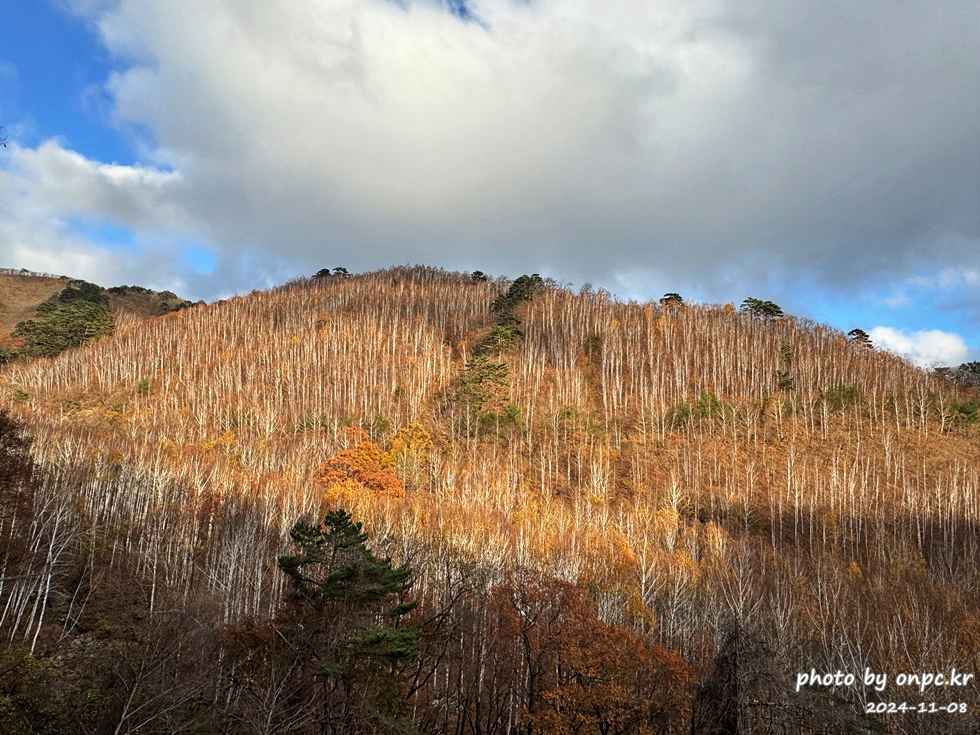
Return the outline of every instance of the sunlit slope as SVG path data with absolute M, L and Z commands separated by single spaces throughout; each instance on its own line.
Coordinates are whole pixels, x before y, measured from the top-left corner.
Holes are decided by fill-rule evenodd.
M 0 269 L 0 337 L 7 337 L 18 322 L 28 319 L 32 316 L 37 305 L 41 303 L 64 288 L 68 279 L 62 279 L 52 276 L 44 276 L 6 269 Z
M 339 503 L 349 506 L 396 555 L 411 558 L 428 586 L 436 585 L 439 560 L 448 556 L 496 569 L 525 566 L 590 586 L 606 618 L 654 625 L 660 636 L 690 654 L 703 628 L 735 605 L 768 605 L 811 638 L 821 623 L 794 610 L 808 595 L 798 581 L 817 574 L 847 580 L 858 575 L 900 592 L 922 569 L 950 606 L 968 606 L 960 590 L 976 589 L 977 529 L 980 525 L 980 439 L 958 408 L 967 397 L 893 356 L 847 342 L 838 331 L 796 319 L 760 319 L 723 307 L 621 304 L 606 296 L 546 288 L 516 310 L 521 336 L 512 344 L 486 342 L 496 318 L 490 306 L 500 287 L 429 269 L 396 269 L 358 277 L 313 279 L 144 322 L 121 322 L 114 337 L 55 358 L 6 369 L 4 397 L 39 437 L 37 452 L 56 477 L 49 484 L 50 502 L 70 503 L 84 525 L 111 530 L 113 542 L 138 553 L 149 576 L 179 590 L 205 586 L 223 595 L 229 620 L 274 609 L 282 582 L 274 567 L 286 531 L 297 518 Z M 411 422 L 422 423 L 433 447 L 413 465 L 396 467 L 408 490 L 403 496 L 314 482 L 319 464 L 361 440 L 349 427 L 362 427 L 382 449 Z M 476 355 L 498 367 L 499 383 L 476 375 Z M 487 399 L 476 407 L 462 388 L 475 385 Z M 770 576 L 740 577 L 749 561 Z

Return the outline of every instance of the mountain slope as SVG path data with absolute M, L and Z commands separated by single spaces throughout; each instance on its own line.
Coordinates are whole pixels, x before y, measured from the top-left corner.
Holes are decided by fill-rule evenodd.
M 107 320 L 111 323 L 111 315 L 116 312 L 123 312 L 143 318 L 158 316 L 192 305 L 168 291 L 160 293 L 137 286 L 120 286 L 106 289 L 69 277 L 34 273 L 24 270 L 0 269 L 0 348 L 8 351 L 8 360 L 23 345 L 25 336 L 15 331 L 19 324 L 44 322 L 70 302 L 69 296 L 76 294 L 80 288 L 89 288 L 92 293 L 84 301 L 98 293 L 98 302 L 104 302 Z M 104 330 L 97 327 L 91 330 L 92 334 L 101 335 Z M 53 352 L 58 346 L 54 346 L 46 352 Z M 74 345 L 76 341 L 69 338 L 68 342 Z M 27 343 L 31 342 L 28 329 Z
M 733 619 L 778 643 L 787 666 L 910 671 L 980 667 L 975 639 L 980 626 L 980 438 L 969 407 L 977 396 L 884 353 L 848 341 L 836 330 L 794 318 L 768 319 L 724 307 L 618 303 L 608 296 L 541 287 L 509 307 L 513 323 L 491 307 L 506 285 L 423 268 L 401 268 L 350 278 L 316 278 L 147 321 L 120 318 L 115 336 L 36 364 L 9 366 L 0 376 L 7 407 L 36 435 L 35 455 L 49 474 L 43 501 L 81 519 L 79 523 L 132 555 L 141 575 L 188 598 L 200 588 L 220 600 L 224 622 L 273 615 L 282 601 L 284 579 L 275 569 L 292 523 L 338 506 L 352 511 L 395 558 L 411 560 L 420 577 L 419 594 L 435 601 L 451 593 L 446 564 L 482 569 L 493 586 L 510 574 L 551 576 L 587 589 L 603 620 L 646 632 L 707 673 Z
M 31 274 L 18 271 L 6 270 L 0 272 L 0 335 L 10 335 L 17 323 L 32 317 L 37 306 L 62 290 L 70 279 L 66 277 L 57 277 Z

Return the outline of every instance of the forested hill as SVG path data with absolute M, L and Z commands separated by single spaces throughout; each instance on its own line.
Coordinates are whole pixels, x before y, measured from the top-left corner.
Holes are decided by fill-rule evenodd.
M 743 308 L 684 304 L 675 294 L 659 303 L 620 303 L 603 292 L 578 294 L 528 275 L 510 283 L 414 266 L 349 277 L 326 275 L 152 319 L 119 318 L 113 335 L 48 360 L 8 364 L 0 373 L 0 405 L 30 439 L 37 480 L 6 488 L 0 540 L 8 551 L 0 617 L 17 681 L 29 708 L 109 732 L 221 732 L 624 733 L 735 732 L 806 732 L 975 733 L 980 727 L 976 681 L 940 699 L 970 702 L 967 714 L 866 715 L 864 706 L 885 696 L 862 686 L 795 690 L 797 671 L 980 671 L 980 431 L 977 388 L 933 375 L 831 328 L 775 312 L 756 299 Z M 372 590 L 340 595 L 364 606 L 339 608 L 333 585 L 364 573 L 377 581 Z M 315 524 L 340 509 L 365 526 L 367 542 L 336 512 L 327 528 Z
M 18 358 L 27 359 L 43 356 L 52 357 L 64 350 L 112 333 L 114 329 L 114 313 L 121 312 L 142 318 L 158 316 L 192 305 L 170 291 L 158 292 L 139 286 L 118 286 L 107 289 L 78 279 L 20 270 L 0 268 L 0 365 Z

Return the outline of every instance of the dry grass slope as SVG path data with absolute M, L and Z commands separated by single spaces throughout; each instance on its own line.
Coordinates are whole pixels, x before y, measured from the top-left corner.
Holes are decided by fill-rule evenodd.
M 36 307 L 59 293 L 73 281 L 69 277 L 35 273 L 10 269 L 0 269 L 0 341 L 12 332 L 18 322 L 36 318 Z M 124 312 L 142 318 L 150 318 L 166 314 L 183 301 L 173 294 L 155 292 L 149 289 L 138 288 L 109 292 L 109 306 L 113 312 Z
M 69 279 L 50 276 L 32 275 L 9 271 L 0 271 L 0 337 L 9 335 L 17 323 L 32 318 L 35 308 L 40 304 L 66 287 Z

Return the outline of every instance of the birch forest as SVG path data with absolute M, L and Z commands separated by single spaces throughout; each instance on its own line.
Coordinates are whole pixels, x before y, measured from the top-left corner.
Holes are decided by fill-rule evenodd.
M 980 388 L 922 369 L 826 325 L 727 304 L 636 303 L 527 276 L 509 282 L 413 265 L 356 276 L 323 275 L 145 320 L 117 311 L 114 334 L 48 358 L 11 361 L 0 374 L 0 733 L 132 733 L 570 735 L 869 733 L 970 735 L 980 729 Z M 958 686 L 897 687 L 896 676 L 953 671 L 975 675 Z M 857 675 L 852 685 L 798 682 L 809 673 Z M 866 672 L 888 675 L 886 689 L 864 681 Z M 879 703 L 908 704 L 891 713 Z

